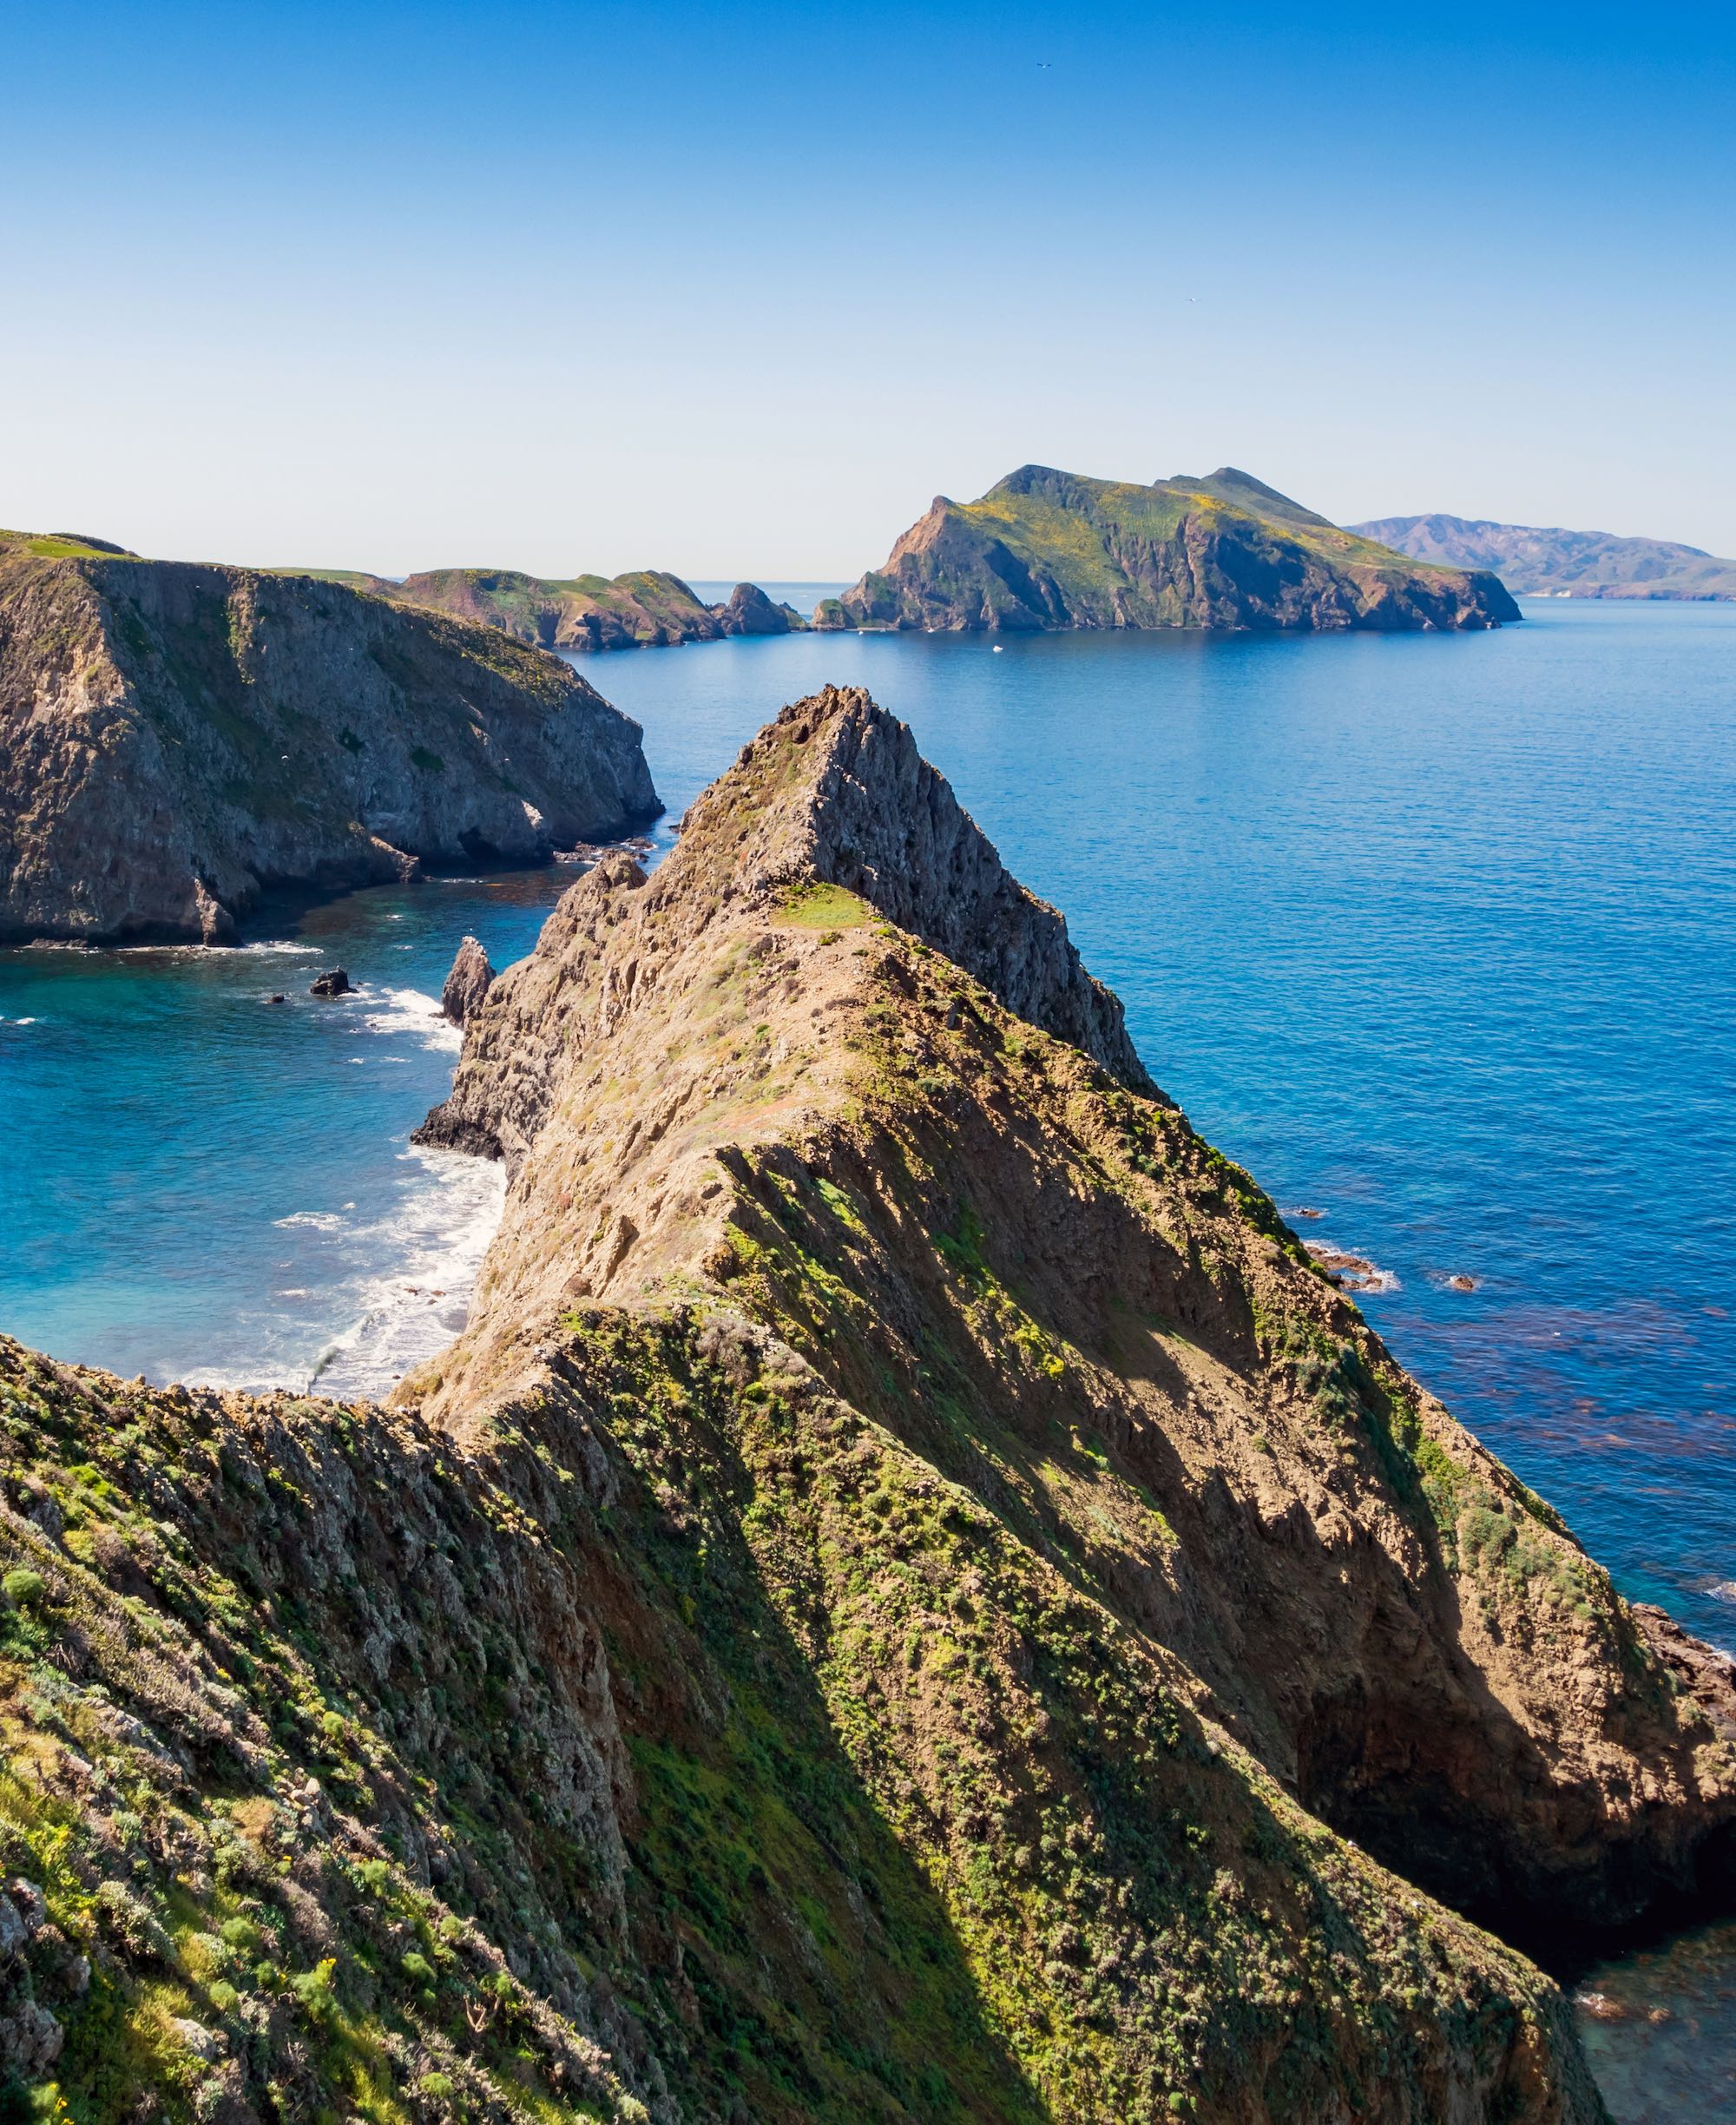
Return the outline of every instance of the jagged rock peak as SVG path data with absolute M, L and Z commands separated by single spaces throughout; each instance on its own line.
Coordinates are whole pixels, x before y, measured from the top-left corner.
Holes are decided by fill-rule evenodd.
M 1154 1088 L 1126 1031 L 1121 1002 L 1086 970 L 1059 911 L 1020 885 L 938 772 L 922 757 L 911 727 L 878 706 L 864 688 L 830 687 L 787 707 L 745 748 L 733 768 L 698 799 L 685 820 L 681 846 L 664 873 L 667 892 L 726 859 L 733 872 L 733 891 L 766 895 L 812 881 L 852 891 L 984 984 L 1016 1015 L 1086 1051 L 1129 1088 L 1148 1094 Z
M 445 1017 L 461 1027 L 481 1004 L 495 978 L 495 971 L 483 945 L 474 936 L 464 936 L 442 990 L 442 1011 Z

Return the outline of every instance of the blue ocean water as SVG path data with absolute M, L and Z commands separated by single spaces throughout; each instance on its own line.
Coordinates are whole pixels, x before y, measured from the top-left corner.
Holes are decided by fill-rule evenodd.
M 831 678 L 864 683 L 906 719 L 1022 877 L 1063 909 L 1092 966 L 1119 990 L 1158 1082 L 1321 1240 L 1371 1258 L 1391 1281 L 1360 1301 L 1405 1361 L 1562 1510 L 1628 1593 L 1664 1602 L 1705 1635 L 1736 1645 L 1736 1321 L 1729 1264 L 1736 1202 L 1736 866 L 1729 826 L 1736 775 L 1736 608 L 1538 602 L 1522 626 L 1472 636 L 807 635 L 597 656 L 587 674 L 642 724 L 657 786 L 675 815 L 776 707 Z M 561 872 L 380 889 L 262 924 L 249 952 L 0 953 L 0 1081 L 10 1148 L 0 1171 L 0 1325 L 40 1346 L 123 1370 L 379 1389 L 453 1328 L 498 1195 L 490 1168 L 410 1152 L 406 1133 L 444 1089 L 457 1043 L 431 1006 L 459 937 L 474 930 L 499 964 L 525 951 L 568 876 Z M 304 993 L 314 967 L 339 958 L 361 995 L 321 1005 Z

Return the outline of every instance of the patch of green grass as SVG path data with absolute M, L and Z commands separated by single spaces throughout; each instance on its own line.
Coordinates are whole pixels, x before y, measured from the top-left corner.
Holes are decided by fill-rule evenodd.
M 819 882 L 790 887 L 784 896 L 779 916 L 784 922 L 810 929 L 841 931 L 862 927 L 874 918 L 874 911 L 868 903 L 857 895 L 830 883 Z

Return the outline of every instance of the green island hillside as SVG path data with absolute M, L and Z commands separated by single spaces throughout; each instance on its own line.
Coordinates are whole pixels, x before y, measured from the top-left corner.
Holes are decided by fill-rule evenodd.
M 1496 569 L 1510 589 L 1519 595 L 1676 601 L 1736 599 L 1736 562 L 1678 543 L 1553 528 L 1522 526 L 1436 513 L 1375 521 L 1351 527 L 1356 532 L 1424 561 L 1463 568 Z
M 1521 617 L 1502 582 L 1488 572 L 1424 564 L 1335 525 L 1244 473 L 1226 467 L 1203 479 L 1180 477 L 1145 485 L 1091 478 L 1027 464 L 968 505 L 937 497 L 926 515 L 898 540 L 883 569 L 869 571 L 843 599 L 824 601 L 813 617 L 816 627 L 888 627 L 932 630 L 1199 628 L 1296 629 L 1487 628 Z
M 329 891 L 412 876 L 424 866 L 469 869 L 548 861 L 556 851 L 630 830 L 659 810 L 637 728 L 566 665 L 474 623 L 362 595 L 344 583 L 240 569 L 146 560 L 99 540 L 0 533 L 0 942 L 233 942 L 237 919 L 273 886 Z
M 707 605 L 679 577 L 666 571 L 643 570 L 607 578 L 594 574 L 553 581 L 508 570 L 450 569 L 415 574 L 401 581 L 326 571 L 321 580 L 338 580 L 393 602 L 431 609 L 495 627 L 523 642 L 544 648 L 595 651 L 713 641 L 733 635 L 774 635 L 803 630 L 807 623 L 788 606 L 774 603 L 754 585 L 741 583 L 723 604 Z
M 1014 881 L 902 727 L 858 692 L 831 690 L 783 711 L 690 812 L 678 848 L 654 874 L 612 855 L 562 898 L 534 951 L 473 1003 L 454 1088 L 422 1139 L 505 1161 L 509 1201 L 460 1340 L 378 1407 L 131 1384 L 0 1344 L 1 2076 L 12 2116 L 248 2125 L 608 2120 L 656 2125 L 1596 2125 L 1604 2119 L 1561 1992 L 1522 1944 L 1621 1932 L 1678 1900 L 1730 1894 L 1736 1699 L 1729 1663 L 1620 1597 L 1559 1521 L 1403 1371 L 1249 1176 L 1205 1144 L 1152 1082 L 1058 916 Z

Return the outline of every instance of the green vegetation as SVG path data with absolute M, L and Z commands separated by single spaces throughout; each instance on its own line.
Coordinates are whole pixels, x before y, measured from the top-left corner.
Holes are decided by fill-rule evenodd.
M 874 910 L 860 897 L 832 885 L 818 883 L 790 887 L 783 898 L 781 919 L 805 928 L 838 931 L 862 927 L 876 919 Z

